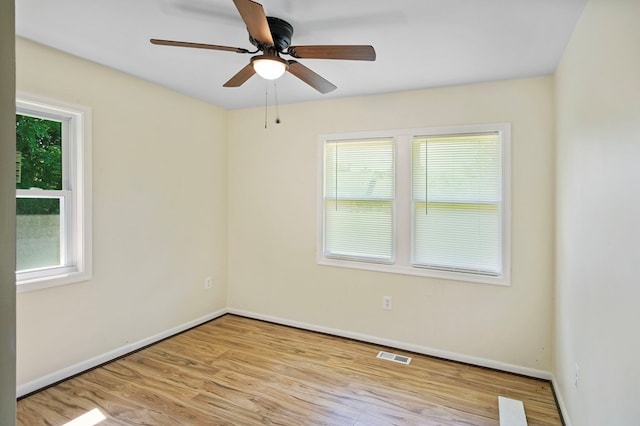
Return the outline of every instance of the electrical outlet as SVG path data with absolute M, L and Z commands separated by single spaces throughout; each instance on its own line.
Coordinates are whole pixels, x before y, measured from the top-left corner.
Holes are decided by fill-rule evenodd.
M 207 289 L 211 289 L 212 287 L 212 278 L 210 277 L 206 277 L 204 281 L 204 288 Z
M 392 310 L 392 296 L 383 296 L 382 308 L 386 310 Z
M 579 382 L 579 373 L 580 369 L 577 363 L 578 362 L 574 363 L 575 378 L 574 383 L 575 387 L 578 388 Z

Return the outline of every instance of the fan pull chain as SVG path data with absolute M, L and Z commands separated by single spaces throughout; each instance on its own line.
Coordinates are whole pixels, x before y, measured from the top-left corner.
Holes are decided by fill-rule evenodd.
M 281 123 L 279 111 L 279 105 L 276 80 L 273 81 L 274 87 L 274 95 L 275 103 L 276 115 L 275 124 L 280 124 Z M 268 127 L 268 81 L 266 81 L 265 90 L 265 111 L 264 115 L 265 129 L 269 128 Z
M 276 116 L 275 122 L 276 124 L 280 124 L 281 123 L 279 111 L 279 103 L 278 98 L 277 85 L 276 80 L 273 80 L 274 84 L 274 96 L 275 100 Z
M 268 84 L 269 83 L 265 82 L 265 104 L 264 123 L 264 128 L 267 129 L 267 120 L 268 102 Z

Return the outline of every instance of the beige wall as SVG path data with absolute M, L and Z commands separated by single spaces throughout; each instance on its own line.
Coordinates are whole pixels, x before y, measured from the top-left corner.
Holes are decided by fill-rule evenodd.
M 282 125 L 271 124 L 265 130 L 263 108 L 229 112 L 229 304 L 232 308 L 314 325 L 398 341 L 407 344 L 546 371 L 551 371 L 553 312 L 553 164 L 553 80 L 548 77 L 367 97 L 336 100 L 280 107 Z M 513 215 L 512 286 L 505 287 L 319 266 L 315 263 L 316 233 L 317 138 L 318 134 L 511 121 L 513 137 Z M 393 295 L 394 311 L 381 310 L 382 295 Z
M 0 172 L 0 334 L 0 424 L 9 426 L 15 424 L 15 364 L 16 360 L 15 337 L 15 228 L 15 178 L 14 171 L 15 149 L 15 72 L 14 23 L 14 1 L 0 1 Z
M 93 116 L 93 280 L 86 282 L 19 294 L 17 298 L 18 385 L 200 318 L 226 306 L 226 205 L 227 191 L 226 115 L 225 111 L 112 70 L 18 38 L 17 43 L 17 89 L 21 91 L 91 107 Z M 214 289 L 204 290 L 205 276 L 213 276 Z
M 557 319 L 555 371 L 562 395 L 574 426 L 640 424 L 640 366 L 639 311 L 640 241 L 640 76 L 640 2 L 636 0 L 590 0 L 566 51 L 556 76 L 558 140 L 557 159 Z M 579 382 L 575 387 L 575 362 L 579 367 Z
M 228 306 L 258 314 L 397 341 L 555 373 L 561 398 L 574 425 L 621 425 L 638 423 L 639 343 L 636 330 L 640 315 L 635 305 L 640 293 L 637 285 L 640 203 L 638 196 L 640 141 L 640 57 L 638 53 L 640 3 L 634 0 L 590 0 L 554 79 L 538 78 L 279 107 L 283 123 L 264 129 L 262 108 L 225 112 L 102 67 L 18 39 L 18 89 L 92 107 L 94 119 L 94 279 L 89 282 L 23 294 L 18 296 L 18 384 L 203 316 L 227 305 L 227 246 L 229 251 Z M 513 123 L 513 286 L 502 287 L 326 267 L 315 265 L 316 221 L 317 134 L 493 122 Z M 11 424 L 13 367 L 12 278 L 12 246 L 1 251 L 2 328 L 0 424 Z M 0 118 L 13 120 L 12 82 L 13 2 L 1 2 L 0 40 L 2 75 Z M 4 185 L 1 235 L 13 232 L 12 217 L 13 186 Z M 394 311 L 381 310 L 381 295 L 394 296 Z M 201 289 L 206 275 L 214 276 L 214 289 L 208 293 Z M 554 289 L 554 208 L 557 215 L 555 294 Z M 13 152 L 13 144 L 2 144 L 2 159 Z M 580 366 L 579 385 L 575 387 L 575 362 Z M 557 207 L 552 201 L 557 174 Z M 554 118 L 557 125 L 557 144 L 554 148 Z
M 88 62 L 24 40 L 18 40 L 18 90 L 89 106 L 93 109 L 94 279 L 88 282 L 18 295 L 18 381 L 19 385 L 227 307 L 267 316 L 391 340 L 425 348 L 541 371 L 552 369 L 553 319 L 553 275 L 554 151 L 553 78 L 547 77 L 293 105 L 280 106 L 283 123 L 265 129 L 263 108 L 227 112 Z M 316 229 L 317 138 L 318 134 L 510 121 L 513 135 L 512 258 L 512 286 L 504 287 L 319 266 L 315 263 Z M 394 296 L 394 311 L 381 310 L 382 295 Z M 214 276 L 214 290 L 203 291 L 203 278 Z

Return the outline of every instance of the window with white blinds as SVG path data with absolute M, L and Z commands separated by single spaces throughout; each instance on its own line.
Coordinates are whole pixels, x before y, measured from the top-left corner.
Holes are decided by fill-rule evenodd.
M 392 263 L 394 256 L 393 226 L 394 221 L 395 174 L 394 145 L 393 139 L 374 139 L 372 140 L 350 140 L 328 141 L 325 146 L 324 159 L 324 255 L 328 257 L 386 263 Z
M 413 227 L 412 262 L 414 266 L 497 276 L 501 274 L 502 266 L 501 240 L 502 216 L 502 148 L 500 132 L 471 134 L 414 137 L 412 143 L 412 201 Z
M 510 278 L 510 124 L 489 124 L 320 136 L 321 175 L 319 191 L 318 264 L 503 285 L 509 285 Z

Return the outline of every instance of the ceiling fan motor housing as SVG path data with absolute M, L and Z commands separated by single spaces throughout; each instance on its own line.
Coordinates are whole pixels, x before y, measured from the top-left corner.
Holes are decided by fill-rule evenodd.
M 279 18 L 273 17 L 267 17 L 269 27 L 273 40 L 275 48 L 277 52 L 283 52 L 290 46 L 293 33 L 293 26 L 287 22 Z M 264 47 L 261 43 L 250 36 L 249 39 L 252 44 L 260 49 Z

